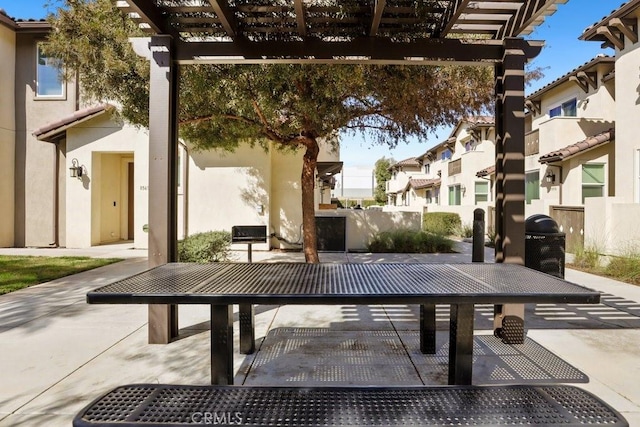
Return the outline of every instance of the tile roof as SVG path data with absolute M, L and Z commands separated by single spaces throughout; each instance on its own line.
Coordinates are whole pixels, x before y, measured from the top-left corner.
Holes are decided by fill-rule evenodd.
M 482 177 L 490 175 L 495 174 L 495 165 L 491 165 L 491 166 L 485 168 L 477 172 L 476 175 L 478 177 Z
M 615 139 L 615 131 L 613 128 L 599 134 L 589 137 L 582 141 L 570 145 L 558 150 L 552 151 L 539 157 L 539 163 L 550 163 L 564 160 L 575 155 L 582 153 L 607 143 Z
M 568 80 L 570 76 L 577 74 L 579 71 L 583 71 L 591 68 L 601 63 L 609 63 L 613 65 L 615 62 L 615 58 L 611 56 L 603 54 L 598 54 L 597 56 L 588 61 L 565 74 L 544 86 L 533 93 L 527 96 L 526 95 L 526 99 L 533 99 L 537 98 L 544 93 L 549 90 L 563 83 Z
M 418 169 L 421 165 L 417 158 L 415 157 L 410 157 L 412 158 L 405 159 L 398 162 L 394 164 L 389 167 L 389 170 L 399 167 L 407 166 L 410 167 L 418 167 Z
M 59 120 L 48 124 L 35 130 L 32 134 L 34 136 L 40 141 L 54 142 L 62 136 L 62 132 L 66 131 L 69 128 L 80 123 L 91 119 L 114 109 L 113 105 L 107 104 L 99 104 L 99 105 L 82 109 L 77 111 L 70 115 L 62 118 Z
M 615 18 L 622 17 L 631 12 L 636 8 L 640 6 L 640 0 L 631 0 L 622 3 L 618 9 L 614 9 L 608 16 L 604 16 L 600 21 L 594 23 L 585 29 L 579 39 L 589 41 L 596 41 L 601 40 L 597 33 L 597 28 L 601 26 L 606 24 L 610 19 Z
M 441 180 L 439 179 L 410 179 L 408 185 L 409 186 L 415 189 L 420 189 L 432 187 L 440 185 Z

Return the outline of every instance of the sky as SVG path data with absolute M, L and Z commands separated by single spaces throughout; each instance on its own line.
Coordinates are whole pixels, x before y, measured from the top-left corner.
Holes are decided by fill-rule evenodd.
M 534 82 L 526 88 L 526 93 L 530 94 L 588 61 L 600 53 L 614 55 L 613 49 L 602 49 L 599 42 L 585 42 L 577 39 L 586 28 L 607 16 L 625 2 L 624 0 L 570 0 L 565 4 L 560 4 L 556 13 L 546 18 L 543 24 L 525 38 L 533 40 L 545 40 L 545 46 L 539 56 L 532 62 L 532 66 L 543 68 L 545 75 L 543 79 Z M 441 142 L 449 136 L 452 128 L 440 128 L 427 138 L 423 140 L 399 141 L 395 150 L 384 146 L 373 146 L 361 136 L 352 137 L 346 136 L 341 139 L 341 159 L 344 163 L 343 177 L 338 175 L 339 182 L 344 181 L 346 187 L 371 188 L 371 172 L 376 161 L 383 157 L 392 158 L 397 161 L 421 155 L 428 149 Z M 47 13 L 45 6 L 48 0 L 0 0 L 0 6 L 9 16 L 19 19 L 43 19 Z

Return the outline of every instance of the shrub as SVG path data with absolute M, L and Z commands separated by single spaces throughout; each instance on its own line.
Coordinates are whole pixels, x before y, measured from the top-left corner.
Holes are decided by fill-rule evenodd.
M 178 242 L 178 260 L 181 262 L 187 262 L 204 263 L 225 261 L 229 259 L 231 240 L 231 233 L 227 231 L 212 231 L 208 232 L 198 233 L 186 237 L 185 239 Z
M 488 228 L 487 237 L 487 241 L 486 246 L 491 248 L 495 248 L 495 245 L 497 234 L 493 226 L 489 226 Z
M 385 231 L 378 234 L 371 240 L 368 246 L 368 250 L 373 253 L 448 253 L 453 252 L 453 242 L 441 234 L 436 234 L 406 229 L 397 229 L 399 230 Z
M 425 213 L 423 216 L 423 230 L 429 233 L 445 235 L 453 235 L 457 233 L 455 232 L 461 228 L 461 221 L 460 217 L 457 213 L 441 212 L 434 212 L 432 213 Z
M 612 258 L 605 269 L 605 274 L 618 278 L 626 282 L 640 285 L 640 255 L 630 255 L 632 256 L 616 257 Z
M 473 236 L 473 224 L 467 223 L 461 225 L 456 234 L 464 238 L 472 238 Z
M 597 269 L 600 265 L 600 255 L 598 250 L 594 247 L 581 247 L 576 249 L 574 256 L 573 264 L 579 268 L 590 269 Z

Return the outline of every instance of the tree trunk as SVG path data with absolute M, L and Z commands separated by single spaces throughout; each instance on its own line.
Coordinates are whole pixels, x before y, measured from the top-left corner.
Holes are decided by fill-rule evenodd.
M 303 159 L 303 164 L 301 178 L 302 204 L 303 246 L 306 263 L 319 263 L 319 259 L 317 251 L 317 241 L 315 221 L 315 202 L 314 198 L 315 190 L 315 174 L 319 149 L 317 141 L 311 137 L 306 137 L 304 143 L 306 150 Z

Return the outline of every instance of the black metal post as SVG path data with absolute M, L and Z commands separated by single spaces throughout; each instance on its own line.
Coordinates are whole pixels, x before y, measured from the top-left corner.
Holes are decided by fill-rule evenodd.
M 472 262 L 484 262 L 484 252 L 485 218 L 485 213 L 483 209 L 479 208 L 474 210 L 473 235 Z
M 233 385 L 233 310 L 231 305 L 216 305 L 212 304 L 210 307 L 211 311 L 211 381 L 212 385 Z
M 436 354 L 436 304 L 420 304 L 420 349 L 423 354 Z
M 252 354 L 255 350 L 255 310 L 253 304 L 239 304 L 239 322 L 240 346 L 239 351 L 243 354 Z M 248 243 L 248 262 L 252 264 L 252 243 Z
M 452 304 L 451 306 L 449 352 L 449 372 L 448 381 L 449 385 L 468 385 L 472 384 L 473 346 L 474 312 L 474 304 Z

